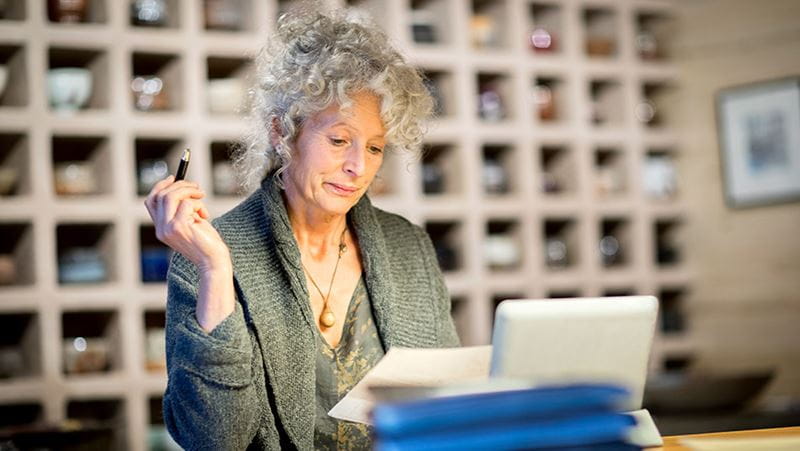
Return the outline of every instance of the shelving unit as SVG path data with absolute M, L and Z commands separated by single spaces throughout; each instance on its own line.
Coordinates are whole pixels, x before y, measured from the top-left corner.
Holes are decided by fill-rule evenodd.
M 691 322 L 688 317 L 692 272 L 682 248 L 683 231 L 692 225 L 684 210 L 673 167 L 681 146 L 671 127 L 670 94 L 681 86 L 665 50 L 671 5 L 659 0 L 337 0 L 370 10 L 408 59 L 422 69 L 437 100 L 438 118 L 431 123 L 422 159 L 389 154 L 371 192 L 374 203 L 423 225 L 433 238 L 453 300 L 453 315 L 464 345 L 489 343 L 495 304 L 508 297 L 548 298 L 653 293 L 663 298 L 660 330 L 652 360 L 653 371 L 678 369 L 692 359 Z M 160 26 L 132 18 L 130 2 L 93 0 L 81 23 L 59 23 L 51 20 L 44 0 L 10 0 L 0 16 L 0 63 L 8 68 L 8 86 L 0 96 L 0 167 L 16 174 L 8 189 L 0 191 L 0 265 L 11 262 L 16 274 L 0 288 L 0 324 L 13 325 L 0 347 L 12 364 L 0 370 L 0 432 L 6 427 L 77 419 L 94 426 L 112 449 L 143 450 L 164 439 L 160 401 L 166 382 L 157 345 L 164 326 L 163 262 L 170 252 L 157 242 L 142 202 L 152 183 L 173 171 L 184 146 L 194 150 L 188 177 L 205 187 L 211 215 L 220 215 L 242 199 L 230 193 L 229 149 L 246 127 L 230 106 L 212 107 L 217 92 L 252 80 L 252 58 L 279 13 L 292 5 L 290 0 L 238 0 L 236 14 L 209 16 L 203 4 L 217 8 L 225 1 L 166 0 Z M 70 115 L 54 109 L 48 98 L 48 70 L 63 67 L 87 68 L 93 83 L 85 105 Z M 109 348 L 105 367 L 85 374 L 66 373 L 69 347 L 97 345 L 97 338 Z M 72 166 L 95 176 L 92 190 L 63 184 Z M 62 262 L 79 260 L 94 272 L 65 275 Z M 152 93 L 137 103 L 133 88 Z

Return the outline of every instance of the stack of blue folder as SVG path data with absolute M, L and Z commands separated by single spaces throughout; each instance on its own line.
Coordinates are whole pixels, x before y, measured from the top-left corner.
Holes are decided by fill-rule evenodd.
M 626 442 L 627 433 L 636 425 L 633 417 L 618 412 L 619 406 L 630 396 L 626 389 L 614 385 L 594 384 L 577 384 L 435 398 L 377 405 L 372 412 L 376 439 L 376 449 L 388 451 L 399 450 L 528 449 L 559 450 L 636 450 L 640 448 Z

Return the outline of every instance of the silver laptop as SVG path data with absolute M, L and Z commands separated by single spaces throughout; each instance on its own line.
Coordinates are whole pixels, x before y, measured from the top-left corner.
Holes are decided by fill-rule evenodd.
M 505 300 L 497 307 L 492 342 L 491 377 L 528 380 L 536 384 L 561 384 L 573 382 L 608 382 L 622 385 L 631 391 L 629 403 L 622 407 L 633 412 L 640 426 L 633 441 L 643 446 L 655 446 L 660 444 L 661 438 L 647 410 L 640 410 L 658 311 L 658 300 L 652 296 L 629 296 L 623 297 L 554 299 L 548 300 Z

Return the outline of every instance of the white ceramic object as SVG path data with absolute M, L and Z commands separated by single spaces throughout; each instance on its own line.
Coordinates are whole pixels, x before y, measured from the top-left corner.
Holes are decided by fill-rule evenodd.
M 0 65 L 0 96 L 1 98 L 3 94 L 8 80 L 8 73 L 9 71 L 7 66 L 5 65 Z
M 208 105 L 210 113 L 219 114 L 234 114 L 238 112 L 244 103 L 245 93 L 244 85 L 241 79 L 235 78 L 208 79 L 207 86 Z
M 60 113 L 67 114 L 73 113 L 85 106 L 91 94 L 92 88 L 92 75 L 89 69 L 74 67 L 67 67 L 48 70 L 48 85 L 49 101 L 54 110 Z
M 496 234 L 487 236 L 484 242 L 484 253 L 486 261 L 489 266 L 499 268 L 508 268 L 517 266 L 520 262 L 521 258 L 521 252 L 516 242 L 513 237 L 505 234 Z

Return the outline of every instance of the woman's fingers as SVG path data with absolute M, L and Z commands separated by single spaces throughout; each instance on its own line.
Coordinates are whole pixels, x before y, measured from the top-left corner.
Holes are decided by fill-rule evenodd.
M 160 192 L 156 197 L 156 208 L 159 212 L 159 216 L 165 220 L 168 221 L 175 215 L 179 204 L 185 199 L 200 199 L 204 197 L 205 193 L 201 190 L 193 186 L 179 186 L 177 187 L 170 187 L 165 190 L 167 192 Z

